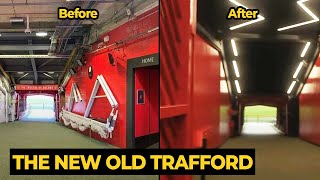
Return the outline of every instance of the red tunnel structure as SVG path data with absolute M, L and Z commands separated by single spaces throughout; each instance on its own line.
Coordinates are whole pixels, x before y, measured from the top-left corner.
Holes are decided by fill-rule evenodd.
M 298 99 L 287 94 L 261 95 L 235 95 L 236 87 L 234 87 L 232 78 L 233 70 L 226 60 L 231 58 L 226 55 L 226 43 L 219 41 L 208 33 L 204 27 L 199 25 L 197 17 L 199 5 L 199 0 L 181 1 L 168 0 L 160 2 L 162 12 L 160 18 L 161 33 L 160 44 L 161 67 L 160 80 L 160 148 L 219 148 L 234 135 L 240 135 L 244 119 L 244 106 L 259 105 L 273 106 L 277 108 L 277 126 L 286 136 L 299 137 L 320 146 L 320 135 L 319 106 L 319 74 L 320 58 L 315 58 L 319 56 L 319 43 L 316 43 L 314 54 L 310 55 L 312 60 L 306 71 L 306 75 L 298 89 Z M 192 176 L 161 176 L 161 179 L 192 179 Z M 207 19 L 215 19 L 214 16 Z M 310 69 L 313 69 L 309 77 Z

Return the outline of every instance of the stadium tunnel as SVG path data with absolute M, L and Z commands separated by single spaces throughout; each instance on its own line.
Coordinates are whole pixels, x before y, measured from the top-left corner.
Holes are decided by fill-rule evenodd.
M 92 0 L 84 1 L 52 0 L 34 1 L 6 0 L 0 2 L 0 132 L 0 136 L 9 138 L 0 138 L 1 149 L 0 156 L 7 156 L 9 148 L 102 148 L 106 149 L 115 148 L 159 148 L 159 80 L 159 15 L 159 0 L 153 0 Z M 89 9 L 95 9 L 99 11 L 99 18 L 94 20 L 75 19 L 59 20 L 57 15 L 59 7 Z M 2 179 L 7 179 L 9 162 L 4 161 L 0 173 Z M 120 176 L 124 179 L 158 179 L 158 176 Z M 86 179 L 86 176 L 76 178 Z M 102 178 L 98 176 L 93 178 Z
M 238 0 L 216 1 L 195 0 L 179 2 L 170 0 L 160 2 L 163 12 L 160 17 L 161 32 L 160 47 L 161 62 L 160 124 L 160 148 L 256 148 L 256 176 L 250 177 L 206 176 L 207 179 L 266 179 L 315 178 L 318 174 L 319 164 L 311 163 L 320 149 L 320 122 L 318 117 L 319 105 L 319 67 L 320 63 L 319 48 L 319 32 L 320 2 L 313 0 L 285 0 L 281 1 L 271 0 L 267 2 L 262 0 L 250 1 Z M 242 134 L 245 116 L 245 108 L 258 105 L 276 107 L 276 117 L 275 128 L 281 133 L 270 135 L 248 135 Z M 241 6 L 251 9 L 259 9 L 258 20 L 226 20 L 229 8 Z M 305 162 L 303 168 L 299 162 L 288 163 L 285 159 L 296 158 L 299 153 L 304 155 L 296 161 Z M 192 176 L 163 176 L 162 179 L 192 179 Z M 286 166 L 287 171 L 280 171 Z M 270 161 L 263 157 L 267 156 Z M 165 18 L 170 15 L 170 19 Z

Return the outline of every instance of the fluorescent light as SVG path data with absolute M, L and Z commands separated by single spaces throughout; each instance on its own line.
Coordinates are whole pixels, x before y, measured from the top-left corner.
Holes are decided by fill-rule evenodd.
M 56 56 L 42 55 L 0 55 L 0 59 L 23 59 L 38 58 L 59 58 L 61 59 L 70 57 L 67 55 Z
M 48 33 L 46 32 L 38 32 L 37 31 L 36 36 L 44 37 L 48 35 Z
M 238 56 L 238 53 L 236 45 L 234 40 L 232 38 L 231 42 L 233 51 L 234 52 L 234 56 Z
M 237 91 L 240 95 L 241 91 L 241 90 L 238 80 L 235 80 L 235 83 Z
M 240 76 L 239 70 L 237 64 L 238 63 L 234 60 L 232 61 L 234 69 L 236 76 L 237 77 L 239 78 Z
M 52 79 L 55 79 L 53 77 L 46 73 L 43 73 L 44 75 Z
M 310 16 L 311 16 L 313 20 L 311 20 L 304 22 L 288 26 L 284 27 L 278 29 L 278 31 L 281 31 L 297 27 L 309 24 L 314 23 L 320 20 L 319 19 L 319 18 L 308 9 L 303 3 L 308 1 L 310 0 L 300 0 L 296 2 L 298 3 L 298 5 Z
M 297 78 L 298 75 L 303 65 L 303 62 L 300 62 L 300 63 L 293 76 L 293 78 Z
M 11 23 L 20 23 L 24 22 L 24 19 L 21 17 L 11 17 L 10 20 Z
M 249 21 L 235 26 L 233 26 L 228 29 L 233 30 L 234 30 L 248 25 L 256 23 L 260 21 L 266 20 L 265 19 L 263 16 L 259 15 L 258 14 L 258 18 L 254 20 Z M 238 6 L 241 6 L 247 9 L 248 9 L 247 7 L 238 2 L 234 0 L 229 0 L 229 1 Z
M 304 57 L 305 56 L 307 51 L 311 44 L 311 42 L 307 42 L 307 43 L 304 48 L 301 54 L 301 57 Z
M 17 72 L 17 74 L 21 75 L 25 73 L 23 72 Z
M 287 92 L 287 94 L 290 94 L 292 91 L 296 83 L 296 81 L 293 81 L 290 86 Z

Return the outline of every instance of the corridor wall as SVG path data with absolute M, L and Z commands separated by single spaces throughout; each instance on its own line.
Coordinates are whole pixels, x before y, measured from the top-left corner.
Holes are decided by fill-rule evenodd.
M 312 143 L 320 145 L 320 103 L 319 105 L 320 99 L 320 56 L 319 56 L 314 66 L 304 87 L 301 93 L 299 101 L 300 103 L 299 107 L 300 115 L 300 122 L 299 133 L 301 138 Z
M 76 114 L 80 115 L 84 115 L 97 75 L 103 75 L 110 88 L 119 104 L 119 112 L 114 129 L 112 138 L 104 139 L 100 137 L 100 135 L 87 129 L 81 133 L 122 148 L 126 148 L 126 124 L 127 84 L 127 63 L 129 59 L 154 54 L 159 52 L 158 31 L 151 31 L 159 26 L 158 19 L 158 7 L 156 7 L 135 18 L 135 19 L 124 24 L 102 35 L 97 43 L 93 45 L 92 51 L 88 52 L 85 56 L 86 64 L 78 68 L 75 73 L 70 79 L 66 86 L 65 99 L 65 107 L 69 107 L 67 105 L 70 94 L 72 82 L 77 84 L 83 100 L 82 102 L 74 103 L 73 107 L 71 111 Z M 101 122 L 106 122 L 106 119 L 111 111 L 111 107 L 107 99 L 108 98 L 96 98 L 90 113 L 91 117 Z M 88 68 L 92 67 L 93 73 L 92 80 L 88 76 Z M 109 54 L 111 54 L 115 62 L 114 65 L 110 63 Z M 100 88 L 97 95 L 104 95 L 102 89 Z M 103 39 L 107 36 L 109 36 L 109 42 L 104 42 Z M 113 46 L 111 45 L 117 42 L 117 45 Z M 146 34 L 142 36 L 141 34 Z M 107 46 L 107 48 L 102 48 Z
M 160 26 L 166 28 L 161 28 L 161 33 L 166 35 L 161 37 L 160 50 L 161 61 L 160 86 L 160 122 L 161 148 L 200 148 L 204 145 L 202 140 L 206 138 L 206 147 L 210 148 L 214 148 L 218 147 L 225 142 L 229 135 L 229 130 L 228 126 L 230 118 L 228 111 L 230 104 L 229 96 L 228 92 L 220 93 L 220 69 L 221 57 L 217 48 L 199 35 L 196 31 L 196 15 L 197 1 L 182 1 L 178 3 L 173 0 L 161 1 L 162 12 L 160 18 Z

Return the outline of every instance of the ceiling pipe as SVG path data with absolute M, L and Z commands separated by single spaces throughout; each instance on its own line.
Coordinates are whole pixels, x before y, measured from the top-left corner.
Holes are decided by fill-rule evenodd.
M 39 6 L 57 5 L 65 5 L 69 3 L 72 2 L 88 2 L 88 0 L 69 0 L 69 2 L 68 1 L 64 2 L 59 1 L 45 2 L 41 2 L 19 3 L 0 3 L 0 7 L 7 6 Z M 90 0 L 91 2 L 108 3 L 124 3 L 123 1 L 115 0 Z M 126 0 L 128 1 L 130 0 Z

